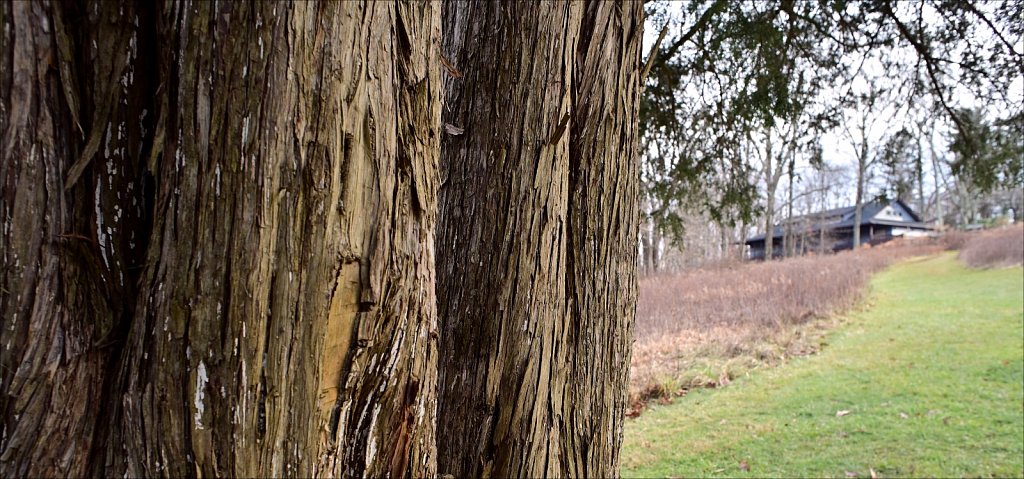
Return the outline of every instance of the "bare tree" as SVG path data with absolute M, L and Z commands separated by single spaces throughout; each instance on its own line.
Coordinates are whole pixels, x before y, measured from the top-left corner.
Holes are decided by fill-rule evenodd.
M 757 153 L 761 160 L 760 175 L 763 182 L 765 198 L 765 203 L 763 220 L 765 235 L 765 247 L 764 260 L 770 260 L 774 258 L 774 232 L 776 201 L 776 195 L 779 183 L 785 171 L 786 162 L 780 157 L 776 159 L 776 155 L 772 127 L 765 129 L 763 148 L 756 148 Z
M 855 179 L 855 194 L 854 201 L 855 209 L 853 229 L 853 249 L 859 248 L 861 243 L 860 228 L 863 206 L 867 192 L 868 182 L 875 166 L 880 160 L 881 156 L 879 152 L 884 141 L 885 132 L 875 129 L 880 125 L 890 128 L 892 126 L 882 120 L 892 115 L 892 102 L 890 92 L 873 80 L 869 80 L 865 91 L 855 95 L 854 108 L 841 124 L 843 134 L 852 147 L 856 161 L 854 173 Z

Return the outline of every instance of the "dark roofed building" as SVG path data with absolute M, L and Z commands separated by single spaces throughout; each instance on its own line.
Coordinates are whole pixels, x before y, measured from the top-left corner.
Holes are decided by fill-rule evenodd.
M 794 218 L 789 223 L 793 241 L 799 243 L 799 247 L 792 249 L 799 254 L 808 251 L 826 251 L 833 252 L 853 248 L 855 206 L 848 206 Z M 897 200 L 889 202 L 878 201 L 866 203 L 862 206 L 862 218 L 859 226 L 862 244 L 878 244 L 900 237 L 924 236 L 933 230 L 911 208 L 902 201 Z M 745 243 L 749 247 L 748 254 L 749 259 L 764 259 L 766 234 L 760 234 L 747 239 Z M 776 225 L 773 229 L 773 257 L 784 256 L 783 239 L 786 233 L 786 225 Z

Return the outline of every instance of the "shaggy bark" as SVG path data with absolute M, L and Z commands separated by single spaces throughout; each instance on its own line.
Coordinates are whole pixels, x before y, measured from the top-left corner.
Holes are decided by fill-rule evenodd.
M 617 476 L 636 293 L 636 263 L 638 232 L 638 116 L 642 5 L 638 2 L 565 2 L 503 3 L 466 1 L 446 3 L 443 15 L 445 29 L 444 54 L 452 66 L 447 81 L 438 236 L 438 289 L 441 341 L 438 472 L 462 477 Z
M 437 4 L 220 2 L 114 3 L 3 2 L 0 6 L 0 119 L 1 249 L 0 292 L 0 476 L 429 476 L 435 473 L 436 316 L 433 253 L 440 115 L 440 79 L 434 63 L 440 35 L 440 8 Z

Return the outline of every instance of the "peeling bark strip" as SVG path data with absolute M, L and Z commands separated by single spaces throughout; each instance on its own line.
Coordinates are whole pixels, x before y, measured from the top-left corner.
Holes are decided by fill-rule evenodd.
M 444 184 L 441 190 L 438 235 L 438 305 L 442 328 L 439 401 L 438 472 L 463 477 L 617 476 L 636 291 L 638 144 L 637 116 L 640 88 L 642 5 L 638 2 L 500 2 L 446 2 L 443 14 L 445 33 L 443 55 L 462 76 L 447 76 L 444 122 L 465 131 L 443 136 L 441 165 Z
M 436 314 L 433 259 L 440 126 L 439 5 L 372 2 L 5 2 L 0 3 L 0 251 L 0 476 L 396 476 L 435 475 Z

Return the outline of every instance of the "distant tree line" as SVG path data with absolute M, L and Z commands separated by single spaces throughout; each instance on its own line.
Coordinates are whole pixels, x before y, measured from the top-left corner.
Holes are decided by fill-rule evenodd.
M 660 28 L 657 43 L 646 59 L 646 87 L 641 106 L 643 170 L 642 268 L 649 272 L 659 269 L 657 258 L 672 249 L 707 248 L 684 244 L 686 227 L 709 223 L 722 234 L 713 250 L 725 251 L 753 227 L 763 231 L 812 203 L 804 199 L 818 196 L 816 208 L 825 206 L 837 181 L 811 181 L 839 175 L 847 177 L 857 209 L 870 198 L 903 198 L 930 218 L 952 219 L 950 210 L 972 210 L 967 198 L 1018 197 L 1022 182 L 1020 121 L 1023 102 L 1019 87 L 1024 76 L 1024 52 L 1020 51 L 1024 6 L 1019 2 L 868 1 L 858 2 L 734 2 L 710 0 L 684 3 L 649 2 L 647 24 Z M 825 164 L 820 139 L 829 132 L 848 143 L 855 159 L 851 170 Z

